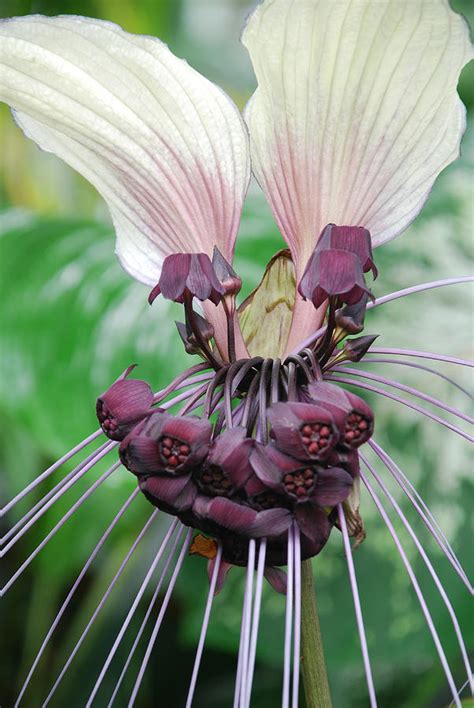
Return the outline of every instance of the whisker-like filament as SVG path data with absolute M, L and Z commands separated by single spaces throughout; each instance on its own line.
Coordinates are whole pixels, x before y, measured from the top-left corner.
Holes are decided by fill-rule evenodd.
M 289 708 L 290 694 L 291 649 L 292 627 L 294 599 L 294 538 L 292 533 L 288 532 L 287 569 L 287 587 L 285 617 L 284 654 L 283 686 L 282 697 L 282 708 Z
M 461 631 L 459 623 L 451 603 L 437 574 L 422 545 L 402 511 L 400 507 L 372 465 L 367 460 L 364 455 L 360 454 L 361 459 L 380 487 L 401 520 L 404 526 L 412 539 L 424 562 L 438 590 L 450 616 L 457 639 L 470 684 L 471 690 L 474 694 L 474 682 L 471 668 L 464 640 Z
M 295 523 L 293 523 L 294 563 L 294 637 L 293 660 L 293 674 L 292 697 L 292 708 L 298 708 L 299 698 L 299 691 L 301 632 L 301 556 L 300 533 L 299 529 Z
M 471 368 L 474 367 L 474 362 L 469 360 L 439 354 L 430 352 L 407 349 L 386 348 L 378 347 L 371 347 L 370 352 L 374 354 L 394 355 L 406 357 L 410 357 L 433 360 L 451 364 L 463 366 Z
M 371 666 L 362 611 L 359 594 L 358 587 L 347 524 L 342 505 L 338 504 L 338 514 L 339 524 L 341 529 L 351 588 L 353 599 L 358 630 L 365 672 L 369 695 L 370 704 L 371 708 L 377 708 L 377 702 Z
M 115 586 L 128 564 L 135 551 L 153 522 L 159 512 L 155 509 L 147 520 L 130 548 L 127 552 L 118 569 L 109 584 L 86 626 L 80 636 L 51 689 L 46 699 L 43 704 L 43 708 L 48 705 L 77 653 L 84 641 Z
M 336 381 L 371 391 L 379 395 L 384 396 L 414 410 L 422 415 L 431 419 L 456 433 L 470 442 L 474 442 L 474 437 L 470 435 L 457 426 L 441 418 L 435 414 L 416 404 L 392 393 L 366 383 L 337 374 L 337 376 L 327 376 L 328 380 Z
M 367 305 L 367 309 L 371 309 L 403 297 L 428 290 L 434 289 L 451 285 L 455 285 L 474 281 L 474 276 L 459 276 L 456 277 L 427 282 L 399 290 L 378 298 L 373 302 L 369 302 Z
M 39 520 L 54 503 L 58 500 L 110 451 L 118 444 L 114 442 L 108 441 L 100 446 L 95 452 L 90 455 L 69 473 L 16 522 L 0 540 L 0 545 L 8 544 L 0 551 L 0 557 L 6 554 L 11 547 L 22 537 L 27 530 Z M 26 528 L 20 531 L 30 519 L 32 519 Z M 10 539 L 12 540 L 7 544 Z
M 394 380 L 353 367 L 344 367 L 336 366 L 331 369 L 331 371 L 355 376 L 381 383 L 384 385 L 389 386 L 410 394 L 459 418 L 470 424 L 474 424 L 474 419 L 456 408 L 454 408 L 435 398 L 417 389 Z
M 121 466 L 120 461 L 113 465 L 101 475 L 101 477 L 93 483 L 90 487 L 57 523 L 34 550 L 26 559 L 0 591 L 0 597 L 6 593 L 38 554 L 49 541 L 62 527 L 75 512 L 94 492 L 107 478 Z
M 253 583 L 255 566 L 256 546 L 255 539 L 250 539 L 249 544 L 246 583 L 246 591 L 247 602 L 245 605 L 245 618 L 242 630 L 243 634 L 242 665 L 240 677 L 239 702 L 239 708 L 245 708 L 247 692 L 247 676 L 249 656 L 249 652 L 253 597 Z
M 208 595 L 199 639 L 190 684 L 186 701 L 185 708 L 191 708 L 201 662 L 208 625 L 215 593 L 222 555 L 222 547 L 219 543 L 218 547 L 210 583 Z
M 399 486 L 411 502 L 432 535 L 458 575 L 466 586 L 470 593 L 474 595 L 474 590 L 461 564 L 449 542 L 431 511 L 419 494 L 414 486 L 400 468 L 384 449 L 379 446 L 372 438 L 369 444 Z
M 145 629 L 149 618 L 153 610 L 175 554 L 178 545 L 184 531 L 184 527 L 177 532 L 167 558 L 161 571 L 152 597 L 150 601 L 146 612 L 136 636 L 128 654 L 126 660 L 116 684 L 112 695 L 108 704 L 108 708 L 113 705 L 114 702 L 124 678 L 137 647 Z
M 368 364 L 380 363 L 389 364 L 411 368 L 428 372 L 444 380 L 462 392 L 471 400 L 473 400 L 474 396 L 466 389 L 457 382 L 443 373 L 425 365 L 413 362 L 400 360 L 395 358 L 385 357 L 370 356 L 370 351 L 364 358 L 364 362 Z M 342 362 L 341 365 L 351 364 L 353 362 Z
M 263 580 L 265 568 L 266 548 L 266 539 L 262 538 L 259 544 L 259 551 L 257 565 L 257 574 L 255 584 L 255 596 L 254 600 L 249 654 L 246 699 L 245 708 L 249 708 L 250 704 L 256 656 L 256 650 L 257 646 L 263 584 Z
M 0 511 L 0 518 L 4 515 L 22 499 L 59 468 L 102 434 L 102 430 L 99 429 L 87 437 L 50 466 L 30 483 L 3 507 Z
M 178 520 L 176 518 L 171 524 L 165 536 L 162 540 L 153 561 L 148 570 L 136 595 L 124 621 L 108 654 L 86 704 L 86 708 L 90 707 L 98 691 L 106 673 L 121 641 L 134 615 L 140 601 L 147 588 L 156 568 L 162 557 L 178 524 Z M 182 530 L 180 528 L 178 535 Z
M 361 472 L 360 477 L 376 506 L 393 540 L 407 572 L 419 602 L 433 640 L 454 700 L 457 708 L 461 708 L 461 703 L 457 695 L 457 690 L 455 684 L 446 656 L 429 610 L 420 587 L 410 563 L 399 538 L 388 515 L 373 488 L 363 473 Z
M 192 533 L 192 529 L 189 529 L 187 533 L 174 570 L 171 578 L 154 628 L 148 644 L 128 705 L 129 708 L 133 707 L 147 666 L 165 613 L 167 609 L 173 591 L 180 571 L 191 541 Z
M 139 489 L 135 489 L 122 506 L 94 548 L 68 593 L 42 643 L 36 655 L 32 665 L 22 686 L 14 707 L 18 707 L 29 684 L 39 662 L 48 644 L 51 637 L 74 596 L 77 589 L 95 558 L 114 529 L 126 511 L 139 493 Z
M 209 370 L 209 366 L 207 362 L 202 363 L 198 364 L 191 367 L 174 379 L 168 386 L 154 394 L 154 403 L 157 403 L 161 401 L 176 390 L 200 381 L 207 380 L 194 375 Z M 208 378 L 212 378 L 213 373 L 203 374 L 202 375 Z

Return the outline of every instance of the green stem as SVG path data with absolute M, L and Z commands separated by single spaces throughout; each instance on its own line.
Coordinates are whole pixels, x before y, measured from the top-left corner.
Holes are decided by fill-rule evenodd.
M 301 600 L 302 604 L 301 611 L 301 665 L 307 708 L 331 708 L 332 704 L 329 687 L 316 600 L 314 581 L 311 560 L 302 561 L 301 568 L 302 593 Z

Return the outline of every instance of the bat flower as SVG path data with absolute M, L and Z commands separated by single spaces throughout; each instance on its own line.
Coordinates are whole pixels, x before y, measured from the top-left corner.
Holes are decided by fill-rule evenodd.
M 416 285 L 373 299 L 365 274 L 377 275 L 374 250 L 402 233 L 419 213 L 439 173 L 458 156 L 466 115 L 456 89 L 462 68 L 473 55 L 466 24 L 445 0 L 337 0 L 262 0 L 249 16 L 242 35 L 258 84 L 242 115 L 229 97 L 156 38 L 130 34 L 110 22 L 75 16 L 24 16 L 0 21 L 0 96 L 13 110 L 17 126 L 42 149 L 55 154 L 90 181 L 107 203 L 116 233 L 116 253 L 125 271 L 150 289 L 150 303 L 159 295 L 183 305 L 184 321 L 177 326 L 187 352 L 201 359 L 154 396 L 146 382 L 129 380 L 127 371 L 96 401 L 100 427 L 20 491 L 1 510 L 12 523 L 2 539 L 3 555 L 78 481 L 88 482 L 84 492 L 6 582 L 1 593 L 9 591 L 44 547 L 102 484 L 118 487 L 117 474 L 132 490 L 104 531 L 57 613 L 12 704 L 49 704 L 68 677 L 76 676 L 58 701 L 111 706 L 124 689 L 125 676 L 143 634 L 149 637 L 126 705 L 135 706 L 159 631 L 188 550 L 207 561 L 210 586 L 194 665 L 183 707 L 192 705 L 214 596 L 232 565 L 246 568 L 240 645 L 233 706 L 250 708 L 256 663 L 264 575 L 285 598 L 282 707 L 299 708 L 301 669 L 308 706 L 332 705 L 317 616 L 311 563 L 322 569 L 330 539 L 340 538 L 345 552 L 371 708 L 377 701 L 350 539 L 358 546 L 366 535 L 362 512 L 371 498 L 394 541 L 425 618 L 455 706 L 462 706 L 453 670 L 410 561 L 377 489 L 401 520 L 432 577 L 451 622 L 468 686 L 474 686 L 463 634 L 449 598 L 421 542 L 386 483 L 387 474 L 399 485 L 463 583 L 473 591 L 464 569 L 411 480 L 373 437 L 374 412 L 352 389 L 373 393 L 373 403 L 383 397 L 467 440 L 472 438 L 463 428 L 432 411 L 436 409 L 469 423 L 469 416 L 429 394 L 360 367 L 361 362 L 399 364 L 453 381 L 421 360 L 430 359 L 465 367 L 467 361 L 415 350 L 374 347 L 375 335 L 347 339 L 362 332 L 372 309 L 424 290 L 468 281 L 460 277 Z M 69 627 L 61 621 L 94 561 L 131 505 L 150 513 L 61 669 L 44 695 L 33 681 L 40 661 L 48 662 L 51 636 Z M 236 238 L 251 171 L 262 190 L 287 247 L 271 258 L 259 286 L 242 302 L 236 302 L 243 281 L 232 265 Z M 105 659 L 88 657 L 86 672 L 67 671 L 146 533 L 150 534 L 135 575 L 150 563 Z M 111 695 L 107 695 L 109 666 L 123 656 L 120 645 L 153 578 L 158 583 Z M 19 518 L 14 507 L 43 481 L 105 434 L 106 438 Z M 120 457 L 95 478 L 89 471 L 114 450 Z M 152 632 L 144 631 L 157 601 L 162 603 Z M 373 571 L 373 596 L 385 592 Z M 101 635 L 109 637 L 114 628 L 108 624 Z

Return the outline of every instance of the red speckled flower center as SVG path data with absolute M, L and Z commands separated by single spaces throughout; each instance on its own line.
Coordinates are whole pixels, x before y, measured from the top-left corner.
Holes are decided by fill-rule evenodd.
M 353 412 L 349 416 L 346 422 L 344 436 L 345 442 L 349 445 L 356 442 L 358 443 L 366 437 L 368 437 L 370 430 L 370 425 L 367 419 L 359 413 Z
M 232 482 L 224 471 L 219 466 L 210 464 L 203 467 L 195 477 L 195 480 L 199 487 L 203 492 L 212 496 L 229 496 L 233 490 L 233 486 Z
M 175 438 L 165 437 L 160 440 L 160 451 L 167 467 L 175 468 L 184 463 L 185 463 L 189 455 L 190 451 L 189 445 Z
M 298 500 L 305 500 L 310 496 L 315 484 L 315 473 L 313 469 L 309 468 L 304 468 L 285 474 L 283 482 L 286 492 L 292 497 Z
M 332 433 L 331 429 L 328 425 L 319 423 L 305 423 L 301 428 L 302 439 L 307 451 L 310 455 L 317 455 L 324 451 L 328 446 L 332 437 Z
M 109 432 L 114 433 L 118 428 L 118 424 L 116 420 L 112 415 L 107 405 L 102 401 L 100 403 L 99 417 L 101 424 L 102 429 L 107 433 Z

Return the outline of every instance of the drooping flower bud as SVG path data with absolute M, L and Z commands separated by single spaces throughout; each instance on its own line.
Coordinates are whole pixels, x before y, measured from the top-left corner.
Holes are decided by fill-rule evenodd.
M 347 333 L 352 334 L 359 334 L 364 328 L 364 323 L 365 315 L 368 299 L 369 299 L 367 294 L 363 294 L 360 300 L 356 303 L 352 305 L 346 305 L 336 311 L 335 316 L 336 324 Z
M 216 246 L 215 245 L 213 253 L 212 264 L 216 275 L 224 290 L 224 296 L 234 296 L 239 293 L 242 285 L 242 281 L 241 279 Z
M 194 480 L 201 492 L 209 496 L 222 496 L 227 497 L 245 485 L 253 471 L 249 461 L 249 456 L 254 443 L 253 439 L 247 437 L 246 429 L 237 427 L 224 431 L 212 444 L 207 457 L 203 464 L 197 468 L 193 474 Z
M 311 300 L 317 309 L 325 300 L 331 297 L 338 297 L 340 301 L 352 305 L 360 301 L 365 293 L 370 295 L 370 291 L 365 284 L 361 262 L 358 256 L 348 251 L 340 249 L 320 250 L 316 249 L 311 256 L 298 286 L 298 290 L 303 298 Z
M 201 352 L 201 345 L 193 331 L 189 325 L 179 322 L 175 322 L 180 336 L 183 342 L 185 349 L 188 354 L 197 354 Z M 193 325 L 197 328 L 202 340 L 208 344 L 214 335 L 214 327 L 203 317 L 194 311 L 194 320 Z
M 372 436 L 374 424 L 373 412 L 366 402 L 358 396 L 335 385 L 325 382 L 313 382 L 306 387 L 307 397 L 312 401 L 327 408 L 332 415 L 339 430 L 340 434 L 338 445 L 353 449 L 358 447 L 367 441 Z
M 134 367 L 129 367 L 114 384 L 97 399 L 96 406 L 96 414 L 104 434 L 111 439 L 117 441 L 122 441 L 138 422 L 150 413 L 154 398 L 150 386 L 145 381 L 125 378 Z
M 211 437 L 212 427 L 209 421 L 192 416 L 176 417 L 160 411 L 153 414 L 133 430 L 123 441 L 120 447 L 120 456 L 123 463 L 129 470 L 138 475 L 148 475 L 161 474 L 180 475 L 185 473 L 202 462 L 208 453 Z
M 266 413 L 271 426 L 270 435 L 279 449 L 298 459 L 320 461 L 325 459 L 338 441 L 339 434 L 331 414 L 326 408 L 309 403 L 291 402 L 280 402 L 274 404 Z
M 150 294 L 148 298 L 150 305 L 160 293 L 165 298 L 180 303 L 184 302 L 186 296 L 193 296 L 202 301 L 209 299 L 216 305 L 220 302 L 224 289 L 217 277 L 209 257 L 203 253 L 185 253 L 168 255 L 164 260 L 159 281 Z
M 330 223 L 325 227 L 321 233 L 317 243 L 316 250 L 319 251 L 335 249 L 348 251 L 358 256 L 364 273 L 372 270 L 373 277 L 376 278 L 378 273 L 373 257 L 370 232 L 366 228 L 359 226 L 340 226 Z

